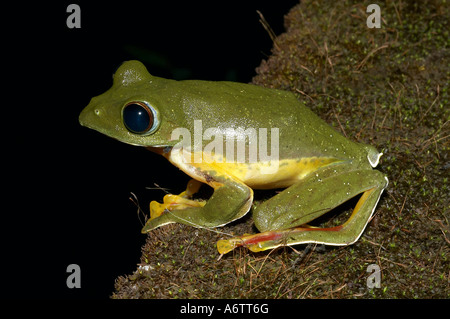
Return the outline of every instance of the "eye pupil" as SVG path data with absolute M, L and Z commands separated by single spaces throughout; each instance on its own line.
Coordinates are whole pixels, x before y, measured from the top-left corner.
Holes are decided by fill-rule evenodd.
M 134 133 L 139 134 L 144 134 L 151 130 L 153 126 L 154 122 L 154 118 L 152 110 L 145 103 L 139 102 L 131 102 L 126 105 L 123 110 L 123 121 L 128 130 Z

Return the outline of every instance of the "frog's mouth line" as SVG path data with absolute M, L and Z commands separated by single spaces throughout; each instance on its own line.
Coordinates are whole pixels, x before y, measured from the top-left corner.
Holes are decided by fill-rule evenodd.
M 144 143 L 137 143 L 131 142 L 128 140 L 110 136 L 113 138 L 118 141 L 129 145 L 147 148 L 148 149 L 152 148 L 155 149 L 162 149 L 164 150 L 168 148 L 172 148 L 173 146 L 165 144 L 150 144 L 148 145 L 143 142 Z M 99 131 L 100 133 L 105 134 L 105 133 Z

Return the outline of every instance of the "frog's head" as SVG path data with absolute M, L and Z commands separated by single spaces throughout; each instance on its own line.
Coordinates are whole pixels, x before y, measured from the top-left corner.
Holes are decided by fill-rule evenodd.
M 152 76 L 147 70 L 143 64 L 138 61 L 127 61 L 120 66 L 114 75 L 113 86 L 103 94 L 93 98 L 81 113 L 79 117 L 80 124 L 98 131 L 119 141 L 138 146 L 173 146 L 176 141 L 169 141 L 174 124 L 167 120 L 171 116 L 166 116 L 160 106 L 162 102 L 161 95 L 167 80 Z

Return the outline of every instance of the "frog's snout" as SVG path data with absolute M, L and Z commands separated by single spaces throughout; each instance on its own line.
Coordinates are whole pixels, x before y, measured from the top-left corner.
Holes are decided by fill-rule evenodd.
M 94 123 L 96 122 L 95 121 L 101 114 L 100 108 L 92 107 L 90 103 L 88 106 L 83 109 L 79 116 L 79 123 L 83 126 L 87 127 L 91 127 L 93 122 Z

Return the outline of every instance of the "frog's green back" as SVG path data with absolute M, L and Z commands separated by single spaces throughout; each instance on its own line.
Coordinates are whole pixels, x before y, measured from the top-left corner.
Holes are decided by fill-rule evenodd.
M 332 157 L 343 158 L 367 156 L 364 145 L 349 141 L 320 118 L 302 103 L 290 92 L 241 83 L 229 82 L 187 81 L 174 82 L 183 93 L 182 114 L 187 126 L 192 125 L 194 119 L 203 119 L 203 130 L 209 127 L 216 127 L 222 129 L 242 127 L 244 130 L 250 128 L 267 128 L 269 132 L 271 128 L 279 128 L 279 151 L 280 159 L 289 158 L 318 157 Z M 268 149 L 270 150 L 270 138 L 268 138 Z
M 139 61 L 127 61 L 116 71 L 112 88 L 103 94 L 92 99 L 90 103 L 80 115 L 80 123 L 126 143 L 143 146 L 173 146 L 178 142 L 171 140 L 171 133 L 178 128 L 186 128 L 193 134 L 195 120 L 201 120 L 203 132 L 209 128 L 217 128 L 217 132 L 227 136 L 230 130 L 240 128 L 245 130 L 251 128 L 258 130 L 265 127 L 270 133 L 271 128 L 279 128 L 279 159 L 314 157 L 331 157 L 347 159 L 367 157 L 364 145 L 349 141 L 332 128 L 305 106 L 290 92 L 260 87 L 255 85 L 231 82 L 218 82 L 194 80 L 178 81 L 164 79 L 150 75 L 144 66 Z M 122 110 L 127 101 L 144 100 L 158 110 L 160 117 L 160 128 L 151 135 L 137 135 L 128 131 L 122 121 Z M 269 137 L 267 149 L 271 149 Z M 210 141 L 203 141 L 204 145 Z

